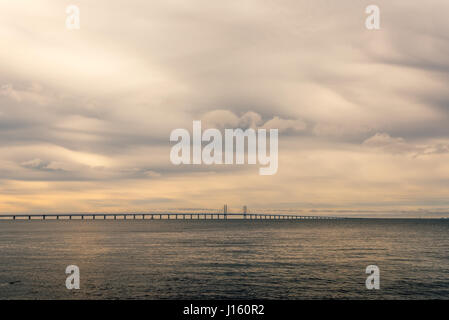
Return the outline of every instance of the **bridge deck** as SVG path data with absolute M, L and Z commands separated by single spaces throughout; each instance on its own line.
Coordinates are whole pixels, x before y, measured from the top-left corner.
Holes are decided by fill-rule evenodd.
M 323 216 L 284 215 L 260 213 L 250 213 L 246 214 L 240 213 L 161 213 L 123 213 L 119 214 L 111 213 L 84 213 L 80 214 L 20 214 L 0 215 L 0 220 L 83 220 L 152 220 L 157 219 L 161 220 L 180 219 L 198 220 L 203 219 L 223 220 L 232 219 L 259 220 L 303 220 L 312 219 L 316 220 L 327 219 L 343 219 L 339 217 Z

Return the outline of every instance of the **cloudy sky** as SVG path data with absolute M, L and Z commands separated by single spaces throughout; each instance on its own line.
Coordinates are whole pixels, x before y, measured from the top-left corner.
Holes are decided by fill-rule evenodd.
M 26 212 L 135 211 L 168 208 L 219 208 L 225 203 L 236 210 L 245 204 L 254 211 L 266 208 L 339 215 L 436 216 L 449 215 L 449 30 L 448 0 L 356 0 L 275 0 L 213 1 L 209 0 L 53 1 L 0 0 L 0 212 Z M 259 165 L 233 166 L 174 166 L 170 161 L 170 132 L 176 128 L 192 129 L 192 120 L 201 120 L 212 128 L 279 127 L 279 169 L 275 176 L 258 176 Z M 372 31 L 365 29 L 365 7 L 377 3 L 381 13 L 381 30 Z M 71 4 L 80 7 L 80 30 L 68 30 L 65 25 L 66 7 Z

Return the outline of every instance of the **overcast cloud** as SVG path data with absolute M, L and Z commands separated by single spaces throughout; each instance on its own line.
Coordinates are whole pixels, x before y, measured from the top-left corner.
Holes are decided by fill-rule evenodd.
M 0 8 L 0 212 L 148 210 L 171 207 L 219 207 L 226 202 L 232 207 L 294 209 L 367 214 L 380 212 L 419 215 L 449 212 L 449 69 L 449 2 L 445 0 L 348 1 L 315 0 L 248 1 L 174 0 L 155 1 L 76 0 L 81 12 L 81 30 L 71 32 L 65 28 L 65 7 L 73 2 L 42 0 L 31 1 L 1 0 Z M 279 170 L 275 176 L 258 176 L 258 166 L 173 166 L 169 160 L 169 133 L 176 128 L 192 128 L 192 120 L 203 120 L 203 127 L 228 128 L 279 128 Z M 365 6 L 376 3 L 381 8 L 381 30 L 371 32 L 365 28 Z

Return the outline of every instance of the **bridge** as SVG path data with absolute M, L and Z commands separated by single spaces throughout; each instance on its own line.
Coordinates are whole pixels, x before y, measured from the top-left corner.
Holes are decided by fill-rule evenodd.
M 253 220 L 312 220 L 335 219 L 343 219 L 339 217 L 323 216 L 286 215 L 280 214 L 258 213 L 228 213 L 227 210 L 221 213 L 212 212 L 208 213 L 126 213 L 93 213 L 41 214 L 18 214 L 0 215 L 0 221 L 5 220 L 13 221 L 18 220 L 179 220 L 225 220 L 230 219 Z

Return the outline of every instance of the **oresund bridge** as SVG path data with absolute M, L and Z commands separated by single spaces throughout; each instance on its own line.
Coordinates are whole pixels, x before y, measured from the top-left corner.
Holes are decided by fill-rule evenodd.
M 227 205 L 225 205 L 222 212 L 162 212 L 140 213 L 81 213 L 41 214 L 12 214 L 0 215 L 0 221 L 30 220 L 118 220 L 193 220 L 225 220 L 229 219 L 258 220 L 312 220 L 335 219 L 344 219 L 340 217 L 326 216 L 315 216 L 287 214 L 257 213 L 248 213 L 245 205 L 242 213 L 231 213 L 227 211 Z

